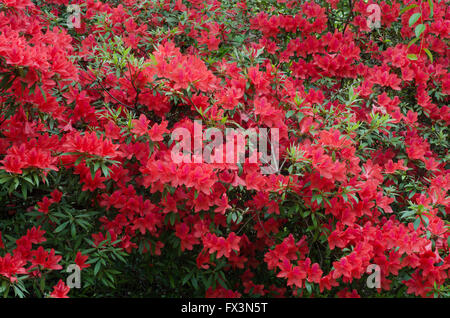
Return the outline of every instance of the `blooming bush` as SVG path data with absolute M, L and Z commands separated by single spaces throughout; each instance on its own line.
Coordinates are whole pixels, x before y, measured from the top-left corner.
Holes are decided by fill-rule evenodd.
M 345 297 L 450 297 L 448 131 L 450 78 L 448 74 L 450 10 L 444 1 L 365 1 L 181 0 L 70 1 L 66 0 L 0 0 L 0 293 L 5 297 Z M 170 135 L 178 128 L 192 133 L 200 121 L 201 128 L 278 129 L 279 164 L 272 174 L 263 174 L 261 160 L 234 161 L 225 163 L 173 162 L 171 152 L 178 144 Z M 76 264 L 81 272 L 81 288 L 70 288 L 66 282 L 68 265 Z M 367 282 L 369 266 L 377 265 L 380 284 L 371 289 Z

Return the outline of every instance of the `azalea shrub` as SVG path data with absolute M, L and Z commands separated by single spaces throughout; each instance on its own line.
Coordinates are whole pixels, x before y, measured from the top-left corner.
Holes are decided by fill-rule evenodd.
M 445 1 L 397 0 L 388 1 L 338 0 L 321 1 L 265 0 L 176 0 L 73 1 L 65 0 L 0 0 L 0 294 L 4 297 L 449 297 L 449 136 L 449 50 L 450 10 Z M 279 161 L 273 173 L 263 173 L 260 159 L 217 163 L 190 161 L 175 162 L 171 154 L 180 141 L 173 138 L 173 131 L 181 129 L 194 135 L 195 125 L 224 132 L 228 129 L 277 129 Z M 82 286 L 68 286 L 69 267 L 76 264 Z M 375 287 L 369 284 L 371 274 L 377 274 Z

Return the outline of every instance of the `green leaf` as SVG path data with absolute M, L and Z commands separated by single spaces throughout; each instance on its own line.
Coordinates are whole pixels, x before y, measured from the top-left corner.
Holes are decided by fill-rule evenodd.
M 23 184 L 22 187 L 22 194 L 25 201 L 27 198 L 27 188 L 25 184 Z
M 96 276 L 100 269 L 101 263 L 99 262 L 97 262 L 94 268 L 94 276 Z
M 428 227 L 429 223 L 429 219 L 428 217 L 424 215 L 423 217 L 422 215 L 423 222 L 425 227 Z
M 68 225 L 69 221 L 67 221 L 63 223 L 58 226 L 54 231 L 54 233 L 58 233 L 60 232 Z
M 71 236 L 74 238 L 76 234 L 76 227 L 74 223 L 72 223 L 71 228 Z
M 193 277 L 192 277 L 191 281 L 194 288 L 195 289 L 197 290 L 198 288 L 198 282 L 195 276 Z
M 421 13 L 416 13 L 410 16 L 412 17 L 409 18 L 409 22 L 408 23 L 411 28 L 418 20 L 421 16 Z
M 402 218 L 406 218 L 411 216 L 415 214 L 416 212 L 412 210 L 408 211 L 404 211 L 401 216 Z
M 45 102 L 47 102 L 47 99 L 46 94 L 41 85 L 38 85 L 39 88 L 43 96 Z
M 425 31 L 426 27 L 424 24 L 420 24 L 415 27 L 415 31 L 414 31 L 417 38 L 419 38 L 421 34 Z
M 428 0 L 428 2 L 430 9 L 430 16 L 429 14 L 430 19 L 432 19 L 434 15 L 434 5 L 432 0 Z
M 76 166 L 78 166 L 81 162 L 83 159 L 83 157 L 81 156 L 79 157 L 78 157 L 74 164 Z
M 409 47 L 415 43 L 419 40 L 421 40 L 419 38 L 416 38 L 412 39 L 410 42 L 409 40 L 408 46 L 408 50 L 409 48 Z
M 418 59 L 416 55 L 417 54 L 408 54 L 407 57 L 408 59 L 413 60 L 417 60 Z
M 291 110 L 286 113 L 286 118 L 290 118 L 295 112 L 294 110 Z
M 431 63 L 433 63 L 433 56 L 429 49 L 427 48 L 424 49 L 424 50 L 427 55 L 429 58 Z
M 309 294 L 311 294 L 312 290 L 311 286 L 306 280 L 305 282 L 305 286 Z
M 408 48 L 413 44 L 419 40 L 419 38 L 415 37 L 417 38 L 413 38 L 408 44 L 407 48 Z
M 95 178 L 95 171 L 93 166 L 90 167 L 90 172 L 92 180 L 96 179 Z
M 414 221 L 413 226 L 414 224 L 414 230 L 417 230 L 419 226 L 421 221 L 420 218 L 418 218 Z
M 102 164 L 101 167 L 102 172 L 105 177 L 109 177 L 109 169 L 106 165 Z
M 170 223 L 173 227 L 175 224 L 176 219 L 176 215 L 175 213 L 171 213 L 169 218 L 170 222 Z
M 100 166 L 100 164 L 97 160 L 95 163 L 94 161 L 94 172 L 96 172 Z
M 409 10 L 414 8 L 419 6 L 417 4 L 413 4 L 411 5 L 410 5 L 404 8 L 400 11 L 400 14 L 402 14 Z
M 322 202 L 322 196 L 318 195 L 316 198 L 317 204 L 320 206 Z
M 8 182 L 11 178 L 10 176 L 4 176 L 6 177 L 2 177 L 0 180 L 0 184 Z

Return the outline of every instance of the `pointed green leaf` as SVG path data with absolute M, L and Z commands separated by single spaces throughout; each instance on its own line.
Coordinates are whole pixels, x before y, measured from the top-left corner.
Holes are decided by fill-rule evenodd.
M 63 223 L 58 226 L 54 231 L 54 233 L 58 233 L 60 232 L 68 225 L 69 221 L 67 221 Z
M 400 11 L 400 14 L 402 14 L 407 11 L 416 7 L 418 7 L 418 6 L 417 4 L 413 4 L 411 5 L 410 5 L 404 8 Z
M 433 56 L 429 49 L 427 48 L 424 49 L 424 50 L 427 55 L 429 58 L 431 63 L 433 63 Z
M 413 226 L 414 224 L 414 230 L 417 230 L 419 226 L 421 221 L 420 218 L 418 218 L 414 221 Z
M 408 23 L 411 28 L 418 20 L 421 16 L 421 13 L 416 13 L 410 16 L 412 17 L 409 18 L 409 22 Z
M 421 34 L 425 31 L 426 27 L 424 24 L 420 24 L 415 27 L 415 31 L 414 31 L 417 38 L 419 38 Z
M 432 0 L 428 0 L 428 2 L 430 9 L 430 16 L 429 14 L 430 19 L 432 19 L 434 15 L 434 5 Z

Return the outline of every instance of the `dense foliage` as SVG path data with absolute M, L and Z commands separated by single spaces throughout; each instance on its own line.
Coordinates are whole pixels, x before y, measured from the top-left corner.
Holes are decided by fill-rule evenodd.
M 54 0 L 0 0 L 0 293 L 5 297 L 400 297 L 450 297 L 448 132 L 450 79 L 448 74 L 450 11 L 445 1 L 367 1 L 359 0 L 300 1 L 247 0 L 239 1 L 164 0 L 84 1 Z M 176 144 L 169 134 L 178 127 L 192 132 L 195 120 L 200 120 L 204 128 L 279 128 L 280 164 L 275 174 L 261 174 L 262 162 L 226 163 L 174 163 L 169 154 Z M 367 267 L 373 263 L 381 268 L 381 288 L 367 288 Z M 77 264 L 81 269 L 81 289 L 66 286 L 68 265 Z M 376 8 L 381 14 L 380 26 L 370 26 L 376 19 Z

